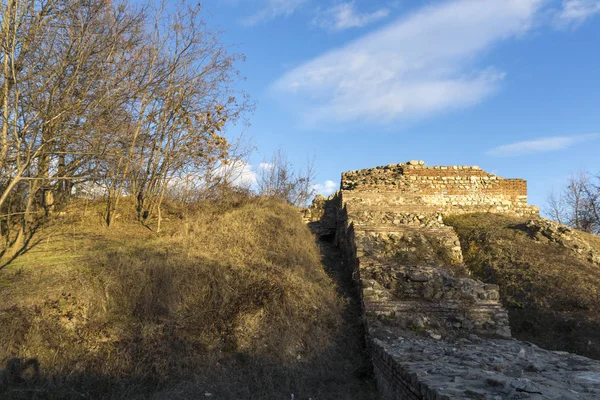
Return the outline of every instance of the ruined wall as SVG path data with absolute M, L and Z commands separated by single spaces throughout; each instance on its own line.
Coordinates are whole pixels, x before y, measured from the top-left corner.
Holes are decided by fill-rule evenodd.
M 345 172 L 342 176 L 341 190 L 345 191 L 360 192 L 365 205 L 373 207 L 385 206 L 397 206 L 416 211 L 443 214 L 473 212 L 511 212 L 520 215 L 539 215 L 539 208 L 527 205 L 527 182 L 521 179 L 506 179 L 486 172 L 475 166 L 427 166 L 421 161 L 412 161 L 408 163 L 397 164 L 356 171 Z M 389 195 L 381 195 L 388 191 Z
M 510 337 L 507 312 L 500 305 L 497 285 L 487 285 L 461 275 L 462 265 L 462 254 L 458 237 L 452 228 L 444 225 L 442 221 L 418 215 L 413 219 L 403 211 L 395 213 L 387 211 L 389 218 L 369 220 L 369 214 L 357 203 L 353 202 L 359 195 L 342 191 L 331 201 L 338 204 L 336 237 L 346 256 L 346 264 L 360 280 L 364 310 L 373 326 L 385 325 L 386 329 L 408 331 L 426 335 L 433 338 L 452 337 L 462 334 L 474 333 Z
M 449 342 L 426 339 L 371 339 L 371 352 L 381 398 L 386 399 L 436 400 L 465 399 L 493 400 L 535 399 L 571 400 L 600 399 L 600 362 L 584 357 L 564 352 L 544 350 L 534 345 L 513 340 L 495 339 L 484 339 L 472 337 Z
M 442 222 L 446 214 L 482 211 L 503 212 L 537 216 L 538 209 L 527 204 L 526 181 L 506 180 L 487 173 L 476 167 L 426 167 L 420 161 L 343 173 L 341 191 L 326 201 L 320 198 L 311 213 L 323 222 L 317 231 L 325 235 L 333 234 L 345 257 L 344 264 L 360 286 L 369 348 L 382 399 L 516 399 L 529 398 L 552 399 L 585 399 L 600 398 L 600 363 L 566 353 L 545 351 L 510 339 L 508 315 L 499 302 L 498 287 L 470 279 L 464 272 L 460 243 L 454 230 Z M 577 373 L 566 369 L 567 365 L 577 365 Z

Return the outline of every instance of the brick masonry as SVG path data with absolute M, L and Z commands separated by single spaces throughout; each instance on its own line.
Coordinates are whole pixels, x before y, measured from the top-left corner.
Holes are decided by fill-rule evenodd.
M 527 204 L 527 182 L 521 179 L 506 179 L 486 172 L 475 166 L 426 166 L 423 161 L 412 161 L 407 163 L 397 164 L 356 171 L 350 171 L 342 174 L 341 190 L 353 193 L 359 193 L 364 205 L 393 206 L 418 206 L 425 211 L 443 213 L 485 212 L 511 212 L 520 215 L 539 215 L 539 208 Z

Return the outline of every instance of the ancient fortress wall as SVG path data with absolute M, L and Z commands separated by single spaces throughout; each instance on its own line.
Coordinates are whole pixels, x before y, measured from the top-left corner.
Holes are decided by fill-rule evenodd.
M 396 164 L 357 171 L 346 172 L 342 175 L 341 190 L 350 193 L 359 193 L 364 205 L 373 206 L 403 206 L 408 210 L 414 211 L 446 213 L 485 212 L 511 212 L 521 215 L 539 215 L 539 209 L 527 204 L 527 182 L 521 179 L 505 179 L 486 172 L 475 166 L 425 166 L 423 161 L 412 161 L 408 163 Z
M 311 220 L 319 220 L 320 234 L 333 236 L 343 250 L 347 272 L 355 278 L 361 289 L 368 344 L 382 399 L 600 399 L 600 362 L 565 353 L 542 350 L 533 345 L 512 340 L 507 313 L 499 302 L 499 288 L 461 275 L 462 254 L 459 240 L 454 230 L 443 223 L 444 215 L 471 212 L 502 212 L 538 217 L 538 209 L 527 204 L 527 182 L 517 179 L 504 179 L 487 173 L 476 167 L 426 167 L 423 162 L 413 162 L 344 173 L 340 191 L 328 200 L 323 198 L 315 200 Z

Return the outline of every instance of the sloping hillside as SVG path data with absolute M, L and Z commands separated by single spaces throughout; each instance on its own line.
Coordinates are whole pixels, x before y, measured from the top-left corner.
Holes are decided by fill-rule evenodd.
M 372 398 L 373 390 L 361 347 L 359 321 L 348 319 L 348 302 L 322 267 L 318 245 L 294 208 L 272 200 L 243 198 L 225 204 L 203 203 L 190 210 L 170 205 L 164 230 L 158 235 L 138 222 L 121 217 L 114 228 L 106 229 L 102 219 L 102 204 L 75 204 L 62 216 L 47 222 L 33 237 L 25 253 L 11 261 L 5 259 L 0 270 L 0 361 L 5 369 L 0 375 L 0 398 L 172 398 L 259 399 L 320 398 Z M 13 372 L 20 362 L 24 370 L 22 375 Z M 40 375 L 35 377 L 35 363 L 39 365 Z
M 530 220 L 495 214 L 469 214 L 445 218 L 444 222 L 454 227 L 459 235 L 466 264 L 472 275 L 485 282 L 500 284 L 502 301 L 509 311 L 512 332 L 516 338 L 532 342 L 546 348 L 573 352 L 599 359 L 600 355 L 600 237 L 573 230 L 544 219 Z

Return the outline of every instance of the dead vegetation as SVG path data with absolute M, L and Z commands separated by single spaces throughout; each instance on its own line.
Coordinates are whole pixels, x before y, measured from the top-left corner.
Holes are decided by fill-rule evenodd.
M 373 391 L 355 328 L 348 328 L 347 314 L 348 300 L 338 294 L 335 283 L 324 271 L 314 238 L 293 207 L 271 199 L 246 197 L 240 194 L 225 201 L 206 201 L 185 209 L 167 203 L 162 232 L 158 235 L 135 220 L 118 215 L 112 229 L 105 228 L 103 203 L 74 203 L 65 214 L 50 221 L 35 234 L 26 252 L 4 265 L 0 271 L 0 362 L 4 365 L 29 365 L 27 360 L 36 360 L 39 372 L 20 377 L 6 369 L 0 379 L 0 397 L 17 399 L 46 398 L 141 398 L 290 399 L 373 398 Z M 125 215 L 135 216 L 134 200 L 124 200 Z
M 519 339 L 532 342 L 546 348 L 573 352 L 600 359 L 600 267 L 563 244 L 536 237 L 529 228 L 525 219 L 495 214 L 471 214 L 445 218 L 445 222 L 455 228 L 460 238 L 465 261 L 473 276 L 486 282 L 500 284 L 501 298 L 510 313 L 511 328 L 514 336 Z M 595 249 L 600 250 L 598 237 L 581 232 L 573 232 Z

